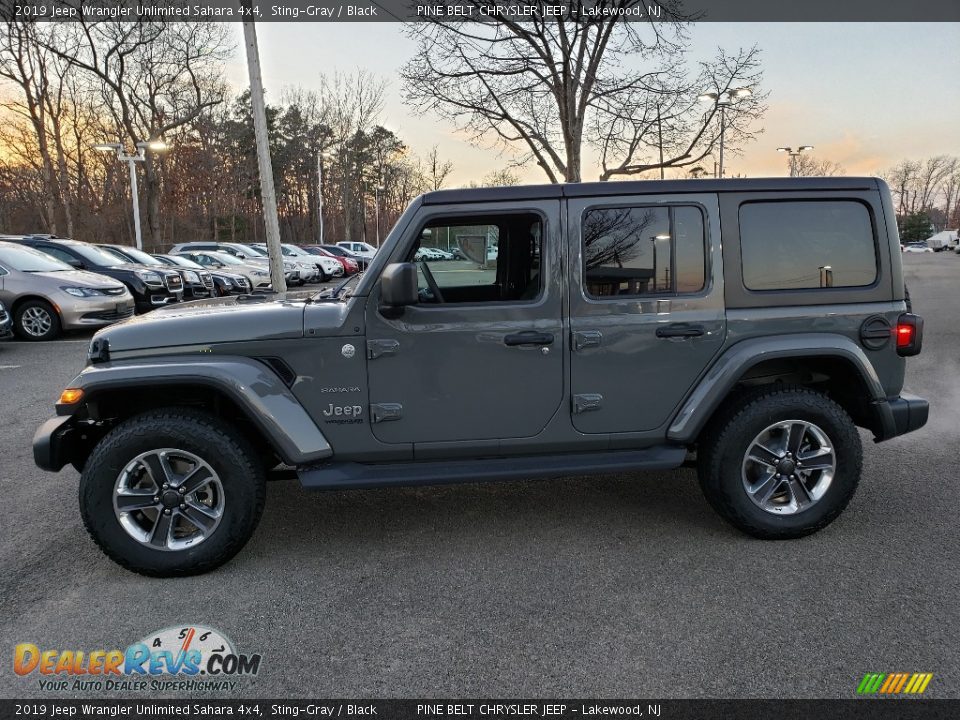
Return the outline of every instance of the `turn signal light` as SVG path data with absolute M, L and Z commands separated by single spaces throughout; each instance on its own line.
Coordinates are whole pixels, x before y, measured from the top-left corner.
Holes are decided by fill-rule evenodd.
M 72 405 L 80 401 L 84 394 L 83 390 L 78 388 L 68 388 L 63 390 L 59 399 L 58 404 Z

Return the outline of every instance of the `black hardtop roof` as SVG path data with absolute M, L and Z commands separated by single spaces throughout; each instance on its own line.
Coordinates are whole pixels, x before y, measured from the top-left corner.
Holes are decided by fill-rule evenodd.
M 424 205 L 547 199 L 624 195 L 736 192 L 832 190 L 842 191 L 877 190 L 881 181 L 874 177 L 809 177 L 795 178 L 771 177 L 767 178 L 721 179 L 655 180 L 592 182 L 481 188 L 468 188 L 433 191 L 421 196 Z

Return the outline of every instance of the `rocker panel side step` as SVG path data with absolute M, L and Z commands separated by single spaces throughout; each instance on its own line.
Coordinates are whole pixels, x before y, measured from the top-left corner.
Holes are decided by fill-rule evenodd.
M 530 479 L 626 472 L 630 471 L 674 469 L 682 465 L 686 456 L 686 448 L 673 446 L 658 446 L 638 450 L 594 453 L 527 456 L 446 461 L 429 461 L 375 464 L 333 461 L 300 467 L 296 470 L 303 487 L 310 489 L 355 489 L 397 486 L 434 485 L 521 479 Z

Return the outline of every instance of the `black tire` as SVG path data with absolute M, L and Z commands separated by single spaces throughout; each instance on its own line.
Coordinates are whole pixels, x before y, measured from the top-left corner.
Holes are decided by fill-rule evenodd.
M 708 501 L 721 517 L 746 534 L 763 539 L 789 539 L 803 537 L 824 528 L 840 515 L 853 496 L 860 478 L 862 463 L 862 446 L 856 426 L 843 408 L 825 395 L 806 387 L 779 387 L 749 393 L 733 401 L 715 417 L 703 432 L 698 450 L 698 472 L 701 488 Z M 745 455 L 757 436 L 776 422 L 798 420 L 813 423 L 825 433 L 831 444 L 836 458 L 836 469 L 832 481 L 818 501 L 794 514 L 775 514 L 756 505 L 746 490 L 741 473 Z
M 109 432 L 94 449 L 84 467 L 79 486 L 80 510 L 86 529 L 103 552 L 124 568 L 145 575 L 159 577 L 185 576 L 207 572 L 230 560 L 245 544 L 257 526 L 264 506 L 266 487 L 265 472 L 254 450 L 234 428 L 203 412 L 184 408 L 169 408 L 146 412 L 123 421 Z M 160 448 L 174 448 L 192 453 L 201 458 L 216 472 L 223 487 L 224 504 L 220 520 L 209 536 L 191 547 L 180 550 L 162 550 L 149 547 L 135 539 L 123 528 L 114 511 L 114 488 L 120 474 L 130 461 L 142 453 Z
M 14 316 L 14 328 L 17 335 L 22 339 L 29 341 L 48 341 L 56 338 L 62 333 L 62 324 L 58 312 L 48 302 L 41 300 L 29 300 L 17 306 Z M 45 332 L 37 335 L 36 322 L 43 317 L 48 326 Z M 33 326 L 34 330 L 29 332 L 25 326 L 25 321 Z

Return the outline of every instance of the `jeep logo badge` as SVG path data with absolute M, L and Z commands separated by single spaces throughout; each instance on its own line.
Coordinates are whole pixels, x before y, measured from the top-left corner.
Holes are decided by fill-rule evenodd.
M 341 353 L 343 357 L 349 359 L 355 356 L 355 349 L 354 345 L 348 343 L 342 346 Z

